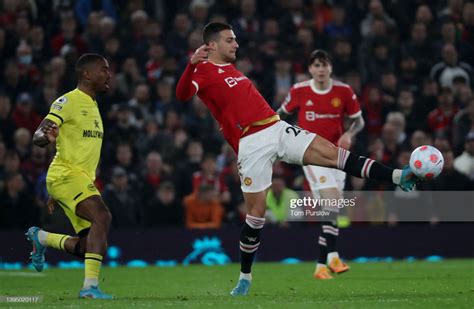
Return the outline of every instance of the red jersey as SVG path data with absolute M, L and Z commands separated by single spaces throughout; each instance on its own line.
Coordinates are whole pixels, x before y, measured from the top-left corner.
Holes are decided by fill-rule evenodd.
M 291 114 L 294 110 L 299 109 L 298 116 L 298 126 L 304 129 L 315 133 L 336 144 L 343 133 L 344 129 L 344 116 L 346 115 L 351 118 L 355 118 L 361 116 L 361 111 L 359 103 L 356 96 L 349 85 L 343 83 L 332 79 L 329 89 L 322 91 L 317 89 L 314 85 L 313 79 L 298 83 L 292 87 L 281 107 L 284 112 Z
M 233 64 L 218 65 L 207 61 L 194 65 L 189 63 L 179 81 L 176 92 L 177 98 L 182 101 L 189 100 L 195 93 L 200 98 L 209 109 L 214 117 L 220 124 L 224 137 L 233 148 L 236 153 L 238 152 L 238 145 L 245 128 L 254 123 L 276 115 L 276 114 L 247 77 L 237 70 Z M 192 83 L 194 90 L 190 93 L 189 85 Z

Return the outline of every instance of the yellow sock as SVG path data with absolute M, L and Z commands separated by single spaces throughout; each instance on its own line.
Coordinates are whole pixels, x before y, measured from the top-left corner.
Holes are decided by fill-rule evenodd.
M 91 286 L 97 286 L 98 284 L 99 275 L 102 261 L 103 257 L 101 255 L 93 253 L 85 253 L 85 273 L 84 288 L 88 288 Z
M 47 232 L 45 242 L 46 242 L 46 246 L 60 250 L 65 251 L 64 245 L 67 239 L 71 237 L 72 236 L 62 234 L 58 234 Z

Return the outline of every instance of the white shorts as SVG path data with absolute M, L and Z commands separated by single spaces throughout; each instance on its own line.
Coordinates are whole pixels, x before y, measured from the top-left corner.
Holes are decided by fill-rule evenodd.
M 317 134 L 313 133 L 291 125 L 283 121 L 279 121 L 273 125 L 260 131 L 244 137 L 239 142 L 238 164 L 241 180 L 241 187 L 243 192 L 252 193 L 263 191 L 271 186 L 273 164 L 276 160 L 280 160 L 292 164 L 302 165 L 304 153 Z
M 308 181 L 314 198 L 319 198 L 319 190 L 331 188 L 336 188 L 342 193 L 343 189 L 344 190 L 346 174 L 345 172 L 337 169 L 324 167 L 320 166 L 306 165 L 308 166 L 303 166 L 303 170 Z

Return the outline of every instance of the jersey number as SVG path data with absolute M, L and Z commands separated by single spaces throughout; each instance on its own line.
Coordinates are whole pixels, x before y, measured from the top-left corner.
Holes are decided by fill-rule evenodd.
M 291 131 L 295 136 L 295 137 L 298 136 L 298 135 L 301 131 L 301 129 L 297 127 L 293 126 L 289 126 L 291 127 L 287 127 L 285 131 L 286 133 L 290 134 Z

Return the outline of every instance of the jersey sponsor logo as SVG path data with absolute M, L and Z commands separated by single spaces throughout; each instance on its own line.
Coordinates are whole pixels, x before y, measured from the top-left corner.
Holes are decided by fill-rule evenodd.
M 218 70 L 218 74 L 224 73 L 225 71 L 220 68 Z
M 313 111 L 306 111 L 305 113 L 305 117 L 307 121 L 314 121 L 317 119 L 331 119 L 338 118 L 341 116 L 338 114 L 318 114 Z
M 305 106 L 312 106 L 315 104 L 310 100 L 308 100 L 305 104 Z
M 250 177 L 246 177 L 245 176 L 244 183 L 246 186 L 250 186 L 252 183 L 252 179 Z
M 83 137 L 86 138 L 98 138 L 103 139 L 103 132 L 95 130 L 83 130 Z
M 337 98 L 333 98 L 331 101 L 332 106 L 336 108 L 339 108 L 337 107 L 341 106 L 342 103 L 340 99 L 336 97 Z
M 241 81 L 247 79 L 247 77 L 245 76 L 241 76 L 239 77 L 235 77 L 237 78 L 232 77 L 228 77 L 223 80 L 228 84 L 228 86 L 231 88 L 237 85 L 239 81 Z

